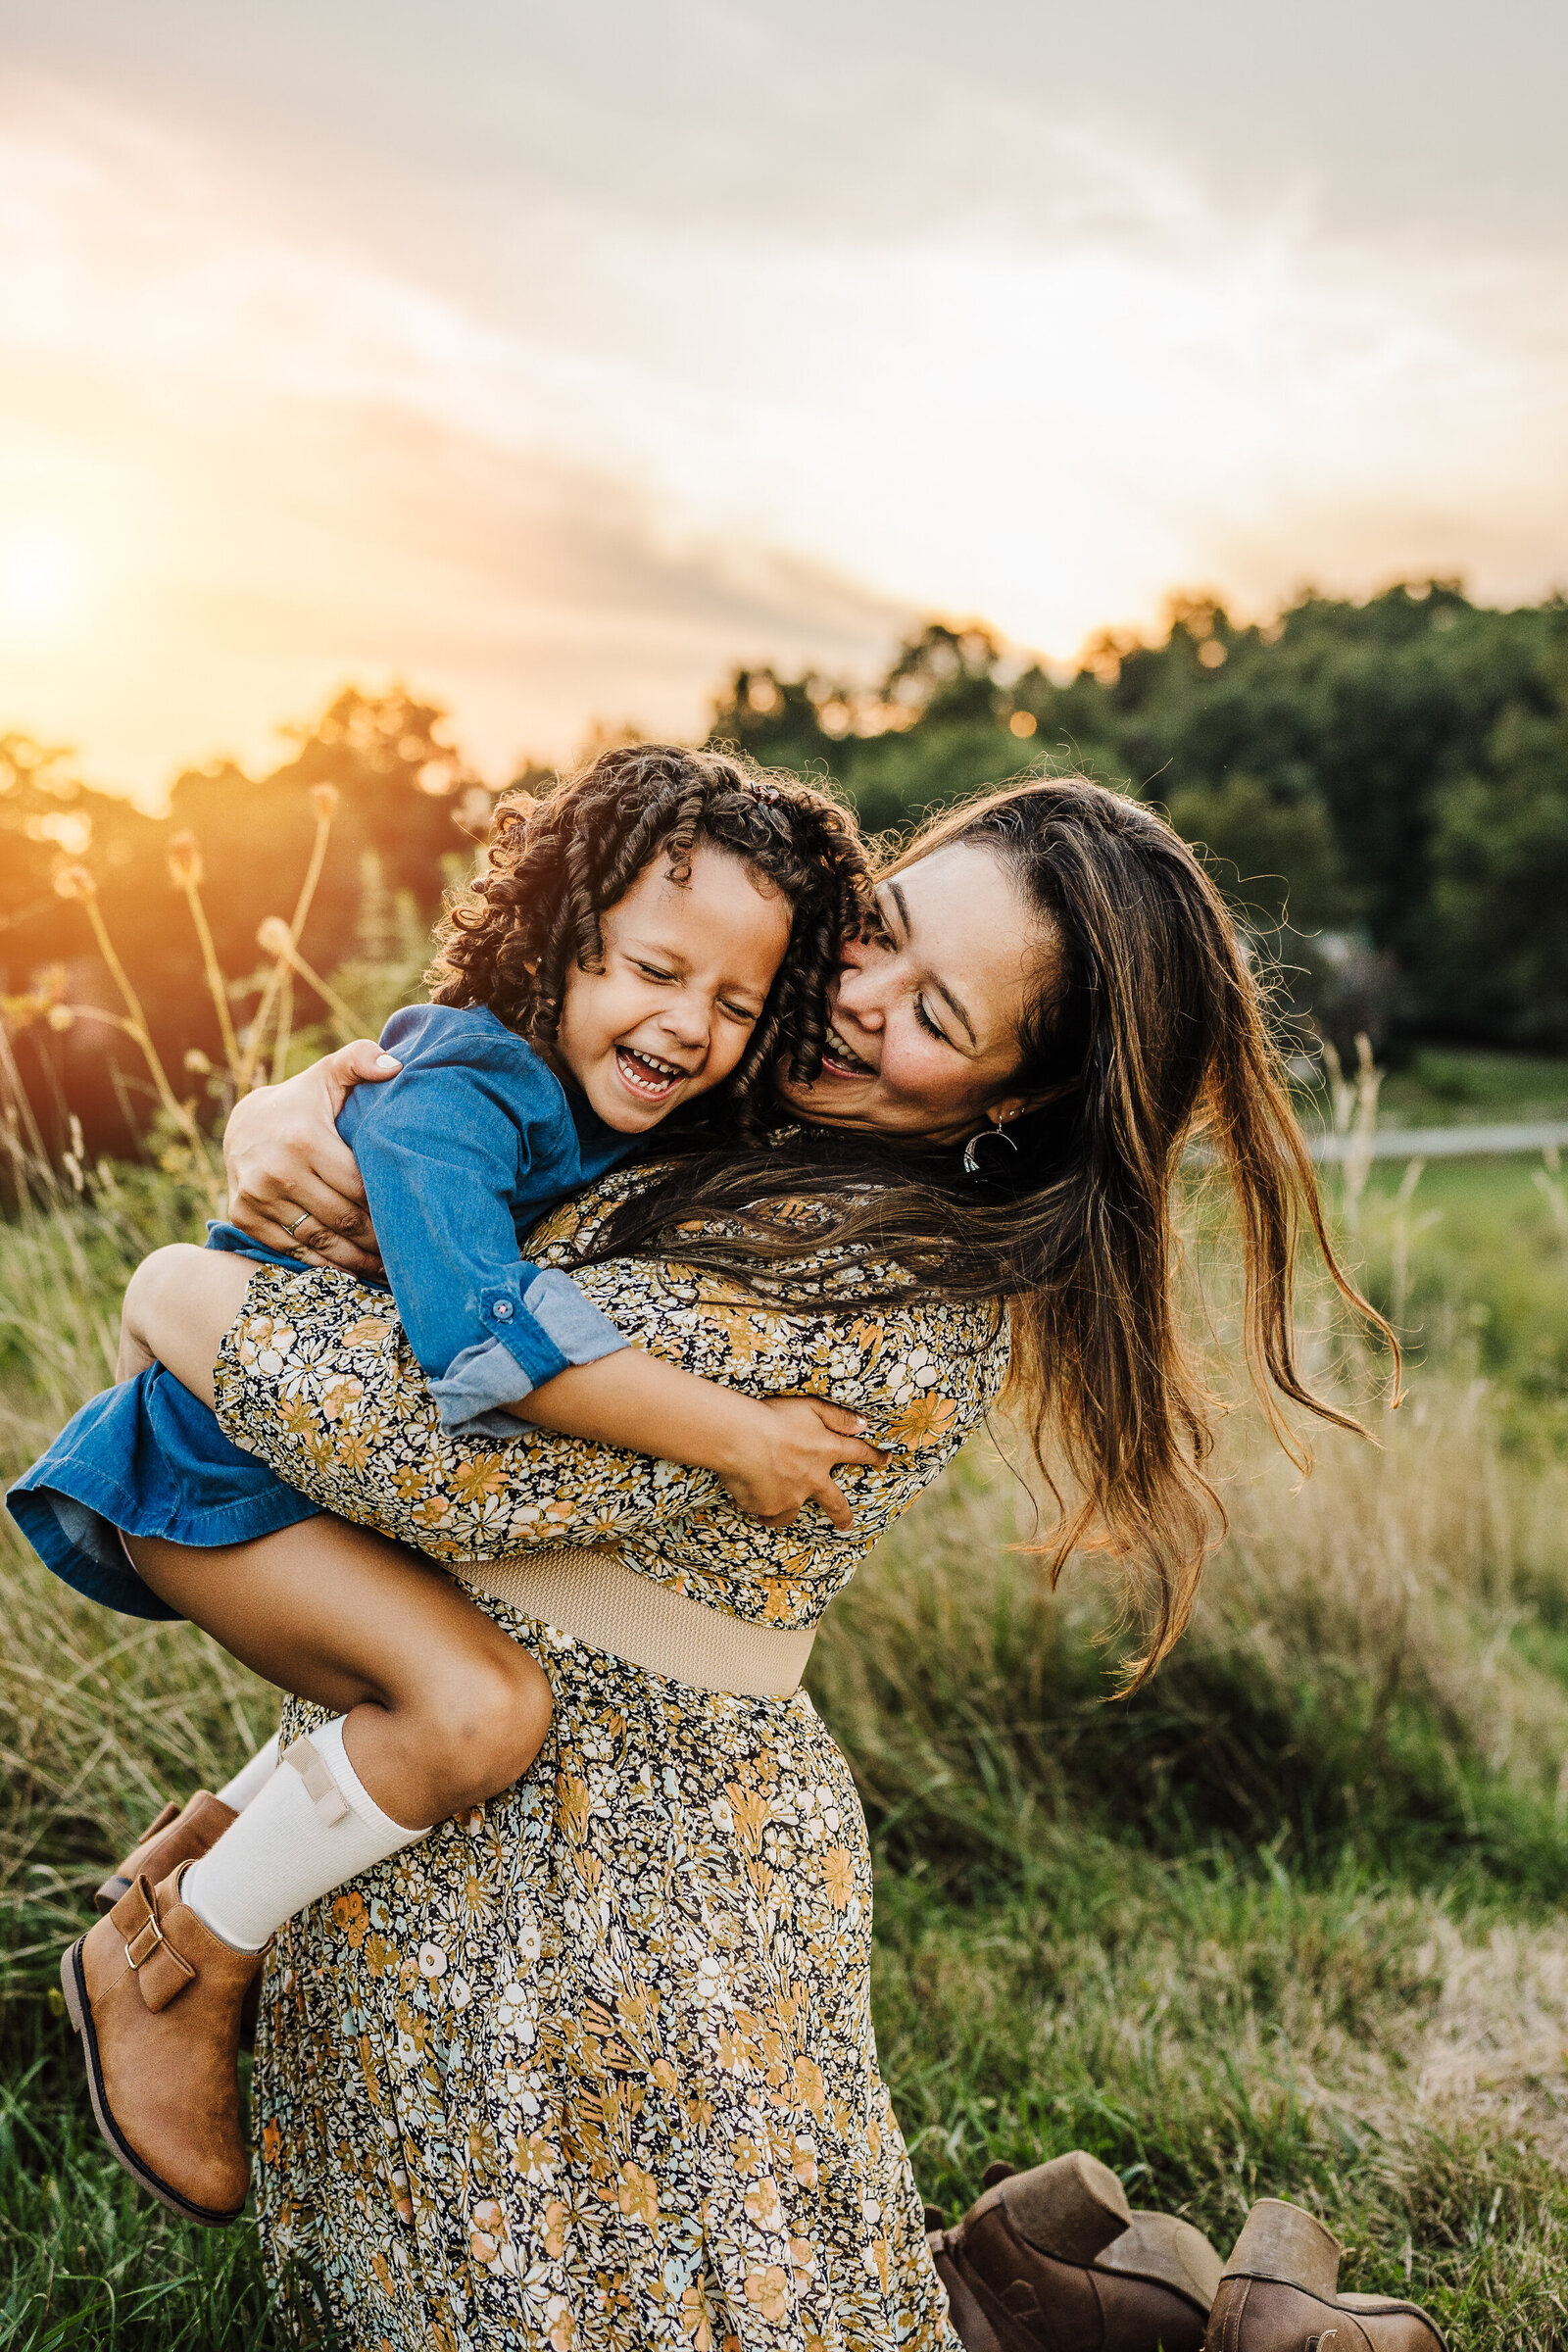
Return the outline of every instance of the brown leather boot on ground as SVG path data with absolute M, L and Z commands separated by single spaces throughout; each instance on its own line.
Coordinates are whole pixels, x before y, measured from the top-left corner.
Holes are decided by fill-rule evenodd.
M 142 1874 L 110 1913 L 65 1954 L 60 1974 L 71 2022 L 82 2039 L 92 2105 L 102 2134 L 122 2168 L 173 2212 L 210 2227 L 227 2226 L 244 2209 L 250 2161 L 240 2123 L 237 2061 L 242 2007 L 265 1955 L 238 1951 L 214 1935 L 183 1901 L 179 1886 L 188 1862 L 156 1886 Z
M 1253 2205 L 1223 2275 L 1213 2305 L 1206 2341 L 1207 2352 L 1304 2352 L 1321 2345 L 1324 2352 L 1446 2352 L 1446 2340 L 1433 2318 L 1413 2303 L 1379 2297 L 1336 2292 L 1340 2247 L 1330 2232 L 1303 2209 L 1275 2199 Z
M 1076 2151 L 1018 2175 L 1000 2167 L 988 2171 L 986 2191 L 955 2230 L 932 2232 L 929 2243 L 949 2296 L 953 2321 L 968 2352 L 1202 2352 L 1208 2307 L 1220 2274 L 1219 2257 L 1200 2232 L 1171 2216 L 1132 2212 L 1116 2175 L 1085 2152 Z
M 99 1913 L 106 1916 L 139 1877 L 145 1874 L 156 1886 L 182 1863 L 202 1856 L 238 1816 L 208 1790 L 200 1790 L 181 1808 L 172 1800 L 149 1826 L 141 1840 L 95 1891 L 95 1904 Z

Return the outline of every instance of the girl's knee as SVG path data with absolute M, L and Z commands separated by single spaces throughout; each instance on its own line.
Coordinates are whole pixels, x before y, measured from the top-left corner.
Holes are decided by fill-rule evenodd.
M 132 1272 L 123 1295 L 122 1319 L 138 1330 L 164 1302 L 170 1286 L 187 1272 L 189 1262 L 207 1254 L 192 1244 L 175 1243 L 163 1246 L 149 1253 Z
M 440 1764 L 453 1791 L 449 1812 L 495 1796 L 523 1775 L 535 1759 L 548 1732 L 552 1710 L 551 1685 L 529 1652 L 509 1643 L 512 1656 L 493 1655 L 466 1662 L 462 1671 L 449 1678 L 443 1693 L 440 1727 L 435 1736 Z

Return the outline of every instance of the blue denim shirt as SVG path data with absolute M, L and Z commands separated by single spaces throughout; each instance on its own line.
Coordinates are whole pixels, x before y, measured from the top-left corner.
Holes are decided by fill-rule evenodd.
M 449 1427 L 514 1440 L 524 1425 L 503 1408 L 572 1364 L 592 1361 L 628 1344 L 565 1275 L 521 1259 L 520 1237 L 542 1213 L 626 1156 L 635 1140 L 612 1132 L 526 1045 L 486 1010 L 424 1006 L 395 1014 L 381 1041 L 405 1065 L 395 1079 L 354 1090 L 338 1122 L 363 1173 L 390 1285 L 411 1343 Z M 203 1546 L 237 1545 L 315 1514 L 316 1506 L 221 1435 L 215 1416 L 160 1365 L 92 1398 L 6 1497 L 14 1516 L 44 1560 L 74 1589 L 135 1616 L 172 1616 L 136 1574 L 116 1531 Z M 208 1246 L 289 1264 L 231 1225 L 214 1225 Z
M 425 1005 L 395 1013 L 380 1042 L 404 1066 L 392 1080 L 354 1089 L 337 1123 L 360 1166 L 389 1283 L 413 1350 L 428 1379 L 444 1424 L 465 1433 L 516 1438 L 517 1418 L 499 1410 L 571 1365 L 596 1360 L 627 1343 L 564 1273 L 540 1269 L 520 1256 L 520 1238 L 545 1212 L 626 1157 L 638 1140 L 607 1127 L 575 1088 L 569 1091 L 533 1050 L 487 1009 Z

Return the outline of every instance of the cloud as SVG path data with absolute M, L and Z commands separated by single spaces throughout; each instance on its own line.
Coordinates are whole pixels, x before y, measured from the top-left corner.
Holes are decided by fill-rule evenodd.
M 506 176 L 504 90 L 474 117 L 472 172 L 458 167 L 454 90 L 436 89 L 432 155 L 410 159 L 397 108 L 380 151 L 357 117 L 358 192 L 303 171 L 298 143 L 268 154 L 47 78 L 18 85 L 0 153 L 0 545 L 59 546 L 73 597 L 0 672 L 4 719 L 82 741 L 97 767 L 149 790 L 179 758 L 254 745 L 345 678 L 402 674 L 455 702 L 460 732 L 492 766 L 523 749 L 566 753 L 593 712 L 688 729 L 733 659 L 869 668 L 914 609 L 979 613 L 1059 658 L 1101 624 L 1151 622 L 1170 586 L 1209 584 L 1259 611 L 1305 577 L 1356 591 L 1401 571 L 1466 571 L 1483 594 L 1527 598 L 1556 578 L 1564 522 L 1563 334 L 1553 254 L 1333 228 L 1295 165 L 1245 207 L 1178 152 L 1086 111 L 1056 117 L 1035 93 L 898 62 L 885 78 L 908 106 L 849 138 L 863 60 L 825 100 L 845 152 L 787 154 L 814 82 L 801 59 L 773 73 L 752 121 L 701 108 L 703 90 L 762 75 L 773 51 L 744 11 L 683 9 L 686 35 L 714 34 L 684 110 L 583 149 L 591 109 L 570 55 L 542 54 L 514 169 Z M 624 123 L 646 39 L 623 55 L 605 120 Z M 648 174 L 663 129 L 668 176 Z

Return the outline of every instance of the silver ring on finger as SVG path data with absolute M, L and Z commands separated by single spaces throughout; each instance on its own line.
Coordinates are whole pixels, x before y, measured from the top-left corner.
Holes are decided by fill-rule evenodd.
M 310 1212 L 304 1211 L 291 1223 L 285 1225 L 284 1229 L 289 1235 L 291 1239 L 297 1235 L 301 1226 L 308 1221 Z

